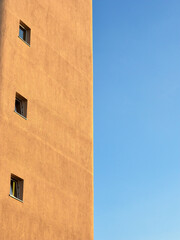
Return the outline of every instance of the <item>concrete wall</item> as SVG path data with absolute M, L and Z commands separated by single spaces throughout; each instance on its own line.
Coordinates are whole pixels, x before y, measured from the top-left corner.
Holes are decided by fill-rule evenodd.
M 0 181 L 1 185 L 0 198 L 0 240 L 7 240 L 61 240 L 93 240 L 93 235 L 93 97 L 92 89 L 93 85 L 92 76 L 92 0 L 17 0 L 8 0 L 4 1 L 0 0 L 0 7 L 0 111 Z M 10 186 L 10 177 L 12 173 L 24 179 L 24 195 L 22 203 L 9 196 Z M 16 91 L 28 100 L 27 121 L 14 112 L 15 97 Z M 31 46 L 26 45 L 18 36 L 20 19 L 31 28 Z

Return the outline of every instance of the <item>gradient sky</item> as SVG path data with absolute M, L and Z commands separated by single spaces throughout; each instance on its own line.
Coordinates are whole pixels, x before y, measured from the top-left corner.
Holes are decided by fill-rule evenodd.
M 95 240 L 180 240 L 180 0 L 175 0 L 93 0 L 94 71 L 94 154 L 95 212 L 94 216 L 95 224 Z

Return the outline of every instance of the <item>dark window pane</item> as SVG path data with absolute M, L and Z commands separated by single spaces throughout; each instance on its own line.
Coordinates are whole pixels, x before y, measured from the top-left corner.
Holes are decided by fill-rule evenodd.
M 17 197 L 17 182 L 13 179 L 11 179 L 11 187 L 10 194 L 14 196 L 15 197 Z
M 17 98 L 15 101 L 15 111 L 19 113 L 20 115 L 21 113 L 21 103 Z
M 26 30 L 20 26 L 19 29 L 19 37 L 23 39 L 25 42 L 26 40 Z

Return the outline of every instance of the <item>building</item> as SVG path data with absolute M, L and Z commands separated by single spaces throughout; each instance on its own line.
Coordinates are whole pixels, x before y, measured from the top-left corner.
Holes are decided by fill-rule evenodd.
M 74 0 L 0 0 L 0 7 L 0 181 L 1 185 L 0 198 L 0 240 L 93 240 L 93 103 L 92 48 L 92 0 Z

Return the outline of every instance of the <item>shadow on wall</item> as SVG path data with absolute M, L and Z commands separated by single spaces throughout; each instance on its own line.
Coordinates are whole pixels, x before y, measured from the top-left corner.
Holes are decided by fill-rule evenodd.
M 4 7 L 4 0 L 0 0 L 0 102 L 1 100 L 1 93 L 2 77 L 2 46 L 3 32 L 4 32 L 3 29 L 3 23 Z
M 3 35 L 2 26 L 3 16 L 3 12 L 4 0 L 0 0 L 0 48 L 1 50 L 2 40 L 2 33 Z M 0 60 L 1 62 L 1 58 Z

